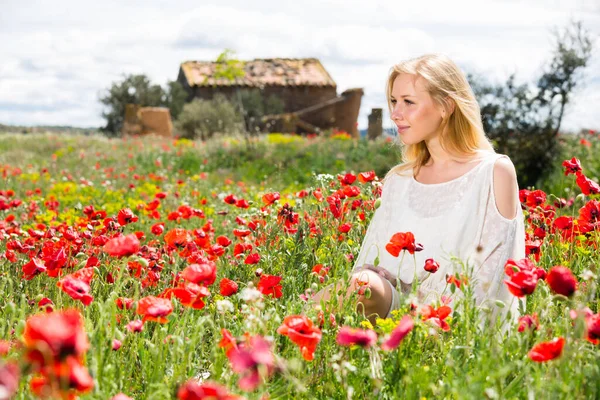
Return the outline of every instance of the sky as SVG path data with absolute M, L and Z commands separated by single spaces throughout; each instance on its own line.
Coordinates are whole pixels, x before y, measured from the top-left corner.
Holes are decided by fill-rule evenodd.
M 600 129 L 600 0 L 457 0 L 453 1 L 347 0 L 219 0 L 172 1 L 154 0 L 54 1 L 0 0 L 0 124 L 23 125 L 66 125 L 82 127 L 98 127 L 104 125 L 99 97 L 116 81 L 122 80 L 125 74 L 145 74 L 155 83 L 163 85 L 177 78 L 180 63 L 190 60 L 211 61 L 226 48 L 233 49 L 238 59 L 289 57 L 293 58 L 314 57 L 319 59 L 336 82 L 338 93 L 350 88 L 364 88 L 358 127 L 366 128 L 368 115 L 373 107 L 384 108 L 384 126 L 392 126 L 387 113 L 384 91 L 387 76 L 394 63 L 427 53 L 447 54 L 466 72 L 478 73 L 493 83 L 501 83 L 514 72 L 518 83 L 533 83 L 550 60 L 554 47 L 552 29 L 566 27 L 571 20 L 580 20 L 594 38 L 595 51 L 567 108 L 562 130 Z

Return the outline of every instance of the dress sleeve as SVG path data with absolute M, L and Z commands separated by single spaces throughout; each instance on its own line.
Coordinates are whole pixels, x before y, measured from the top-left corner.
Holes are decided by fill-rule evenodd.
M 517 320 L 519 315 L 519 299 L 510 293 L 504 280 L 508 279 L 504 271 L 504 266 L 509 258 L 520 259 L 525 257 L 525 247 L 524 216 L 519 203 L 516 217 L 512 219 L 505 218 L 498 210 L 495 201 L 493 187 L 491 187 L 487 199 L 486 209 L 482 231 L 472 277 L 474 294 L 477 306 L 489 308 L 492 323 L 499 316 L 503 326 L 507 327 Z M 482 323 L 489 323 L 484 319 Z M 499 305 L 499 300 L 503 306 Z
M 389 179 L 384 182 L 382 187 L 381 202 L 379 207 L 374 212 L 369 224 L 365 235 L 362 241 L 360 250 L 352 269 L 354 271 L 360 268 L 365 264 L 373 264 L 378 255 L 384 250 L 383 234 L 385 227 L 385 210 L 389 205 L 388 203 L 390 187 L 390 181 Z

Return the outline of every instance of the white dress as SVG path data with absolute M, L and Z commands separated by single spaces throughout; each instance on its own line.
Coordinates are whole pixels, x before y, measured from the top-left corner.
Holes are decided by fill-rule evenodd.
M 462 292 L 457 289 L 453 295 L 446 280 L 447 275 L 467 272 L 467 265 L 472 269 L 472 277 L 468 284 L 473 288 L 476 305 L 489 308 L 493 319 L 499 314 L 504 322 L 514 322 L 518 316 L 518 299 L 509 292 L 505 283 L 504 265 L 509 258 L 517 260 L 525 258 L 525 237 L 524 216 L 519 203 L 515 218 L 509 220 L 500 214 L 495 201 L 493 183 L 493 172 L 495 161 L 507 156 L 490 152 L 485 152 L 480 163 L 458 178 L 438 184 L 424 184 L 416 181 L 411 171 L 390 176 L 383 184 L 380 207 L 375 210 L 355 262 L 354 270 L 365 264 L 372 264 L 379 255 L 379 264 L 407 284 L 411 284 L 416 275 L 418 282 L 418 301 L 422 304 L 430 304 L 444 295 L 455 300 L 449 306 L 453 307 Z M 385 246 L 396 232 L 413 232 L 416 242 L 423 245 L 422 251 L 395 257 L 386 251 Z M 424 270 L 425 261 L 431 257 L 440 264 L 439 270 L 432 274 Z M 497 300 L 503 301 L 505 307 L 498 306 Z M 505 317 L 510 309 L 510 318 Z

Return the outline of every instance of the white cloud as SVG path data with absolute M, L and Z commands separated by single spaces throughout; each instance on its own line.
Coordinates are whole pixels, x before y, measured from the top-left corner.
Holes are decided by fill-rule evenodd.
M 499 82 L 515 71 L 520 81 L 529 81 L 538 75 L 543 62 L 549 59 L 552 48 L 549 31 L 552 26 L 564 26 L 570 18 L 581 18 L 588 27 L 600 35 L 600 10 L 595 7 L 596 1 L 578 0 L 574 1 L 536 0 L 524 4 L 515 0 L 411 2 L 409 6 L 392 0 L 373 0 L 368 3 L 361 0 L 306 0 L 299 6 L 297 1 L 288 0 L 248 2 L 244 0 L 198 2 L 189 0 L 175 2 L 138 0 L 125 2 L 110 0 L 99 3 L 68 1 L 51 2 L 39 1 L 10 1 L 0 16 L 0 54 L 4 55 L 0 68 L 0 123 L 99 126 L 103 124 L 98 94 L 125 73 L 145 73 L 155 82 L 161 84 L 176 78 L 180 62 L 188 60 L 212 60 L 226 47 L 234 48 L 241 59 L 268 57 L 319 57 L 337 83 L 339 92 L 351 87 L 361 87 L 365 90 L 359 123 L 364 128 L 372 106 L 385 108 L 384 87 L 389 68 L 399 60 L 429 52 L 442 52 L 454 59 L 461 67 L 482 73 L 491 80 Z M 596 55 L 588 69 L 588 81 L 575 95 L 564 122 L 564 128 L 577 129 L 581 126 L 599 126 L 600 60 Z

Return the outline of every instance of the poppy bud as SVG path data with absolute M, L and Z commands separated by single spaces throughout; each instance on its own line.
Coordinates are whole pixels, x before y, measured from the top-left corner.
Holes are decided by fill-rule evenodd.
M 380 207 L 381 203 L 381 198 L 378 198 L 374 203 L 374 208 L 377 209 Z
M 505 303 L 503 301 L 499 300 L 495 300 L 495 303 L 498 307 L 503 308 L 505 307 Z

